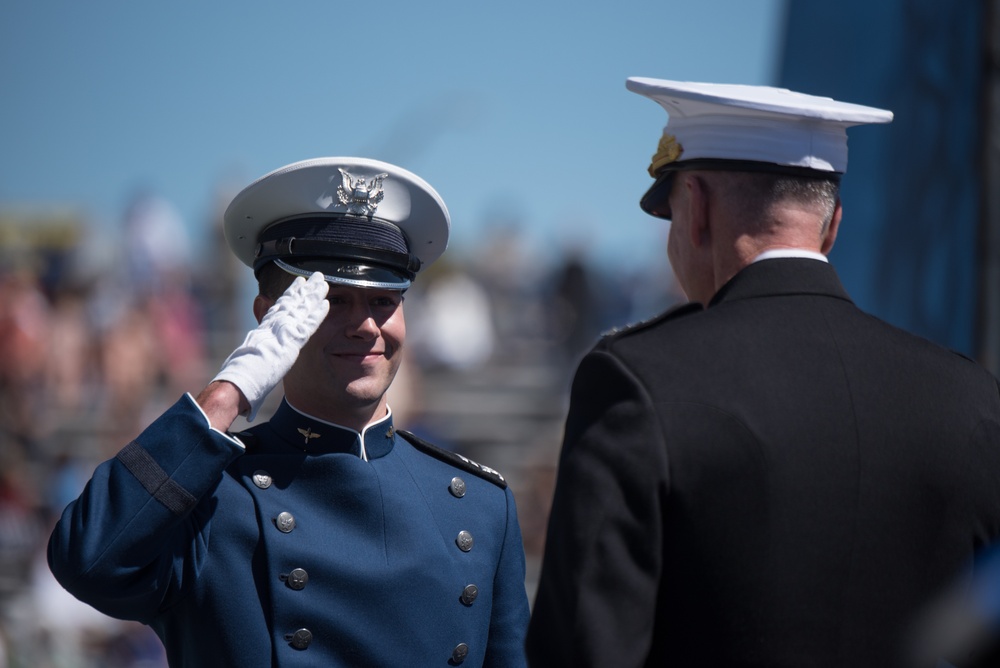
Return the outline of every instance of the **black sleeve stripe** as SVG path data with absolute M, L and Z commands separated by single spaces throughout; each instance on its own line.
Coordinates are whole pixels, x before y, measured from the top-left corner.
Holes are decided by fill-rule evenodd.
M 137 479 L 149 493 L 175 515 L 182 515 L 189 511 L 196 503 L 196 498 L 169 477 L 166 473 L 149 454 L 135 441 L 133 441 L 118 453 L 117 458 Z

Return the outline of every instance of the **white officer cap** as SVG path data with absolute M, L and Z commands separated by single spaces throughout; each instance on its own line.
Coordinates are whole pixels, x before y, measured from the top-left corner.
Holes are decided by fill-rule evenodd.
M 854 125 L 891 122 L 893 115 L 890 111 L 833 100 L 774 87 L 683 82 L 648 78 L 631 77 L 626 82 L 627 89 L 650 98 L 660 104 L 668 114 L 668 121 L 649 169 L 656 181 L 642 199 L 641 207 L 655 217 L 670 218 L 669 197 L 673 173 L 682 169 L 721 169 L 735 171 L 767 171 L 808 177 L 837 178 L 846 171 L 848 154 L 846 129 Z
M 306 277 L 320 270 L 329 282 L 357 287 L 406 290 L 418 271 L 435 260 L 446 250 L 450 229 L 450 214 L 438 193 L 420 177 L 397 166 L 376 160 L 348 157 L 325 157 L 293 163 L 262 176 L 236 195 L 224 214 L 224 234 L 234 254 L 257 273 L 271 261 L 290 273 Z

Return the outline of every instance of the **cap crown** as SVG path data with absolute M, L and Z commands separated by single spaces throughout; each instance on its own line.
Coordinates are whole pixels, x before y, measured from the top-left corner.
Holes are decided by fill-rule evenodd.
M 227 242 L 234 253 L 244 264 L 257 269 L 262 261 L 277 260 L 282 267 L 296 274 L 322 270 L 329 280 L 364 287 L 380 287 L 372 282 L 368 265 L 402 275 L 397 284 L 381 270 L 377 282 L 406 287 L 413 273 L 437 259 L 446 250 L 450 229 L 450 214 L 438 193 L 420 177 L 400 167 L 377 160 L 348 157 L 324 157 L 292 163 L 260 177 L 237 194 L 225 212 L 224 229 Z
M 626 81 L 627 89 L 656 101 L 669 114 L 663 137 L 670 137 L 668 154 L 654 158 L 655 171 L 671 163 L 700 159 L 737 160 L 811 169 L 824 172 L 844 173 L 847 166 L 847 128 L 858 124 L 891 122 L 893 114 L 889 111 L 796 92 L 775 87 L 687 82 L 634 77 Z

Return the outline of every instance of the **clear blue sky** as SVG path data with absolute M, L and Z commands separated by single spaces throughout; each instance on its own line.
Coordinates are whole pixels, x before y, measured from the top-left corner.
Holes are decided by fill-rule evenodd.
M 131 191 L 148 186 L 174 203 L 200 243 L 219 191 L 230 194 L 259 175 L 293 161 L 325 155 L 360 155 L 395 162 L 423 176 L 440 192 L 452 211 L 454 252 L 479 242 L 489 222 L 500 215 L 517 216 L 532 243 L 544 251 L 570 239 L 581 240 L 600 262 L 661 262 L 665 225 L 644 215 L 636 203 L 650 181 L 645 170 L 667 117 L 657 105 L 624 89 L 626 76 L 772 85 L 776 79 L 785 0 L 619 0 L 615 2 L 335 2 L 331 1 L 163 3 L 51 2 L 5 2 L 0 16 L 0 208 L 68 206 L 81 211 L 97 236 L 114 232 Z

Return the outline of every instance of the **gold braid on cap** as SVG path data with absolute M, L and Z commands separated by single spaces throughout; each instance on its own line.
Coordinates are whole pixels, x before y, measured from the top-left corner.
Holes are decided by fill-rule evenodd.
M 670 134 L 663 134 L 660 138 L 657 151 L 654 155 L 648 170 L 650 175 L 655 178 L 659 170 L 664 166 L 677 160 L 683 154 L 683 146 L 677 142 L 675 136 Z

